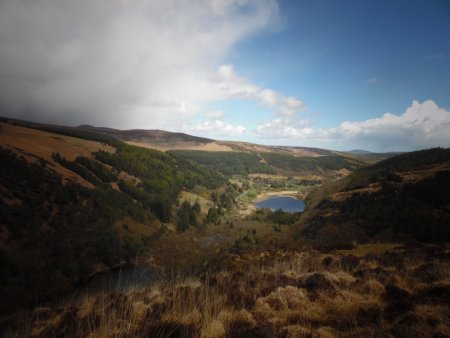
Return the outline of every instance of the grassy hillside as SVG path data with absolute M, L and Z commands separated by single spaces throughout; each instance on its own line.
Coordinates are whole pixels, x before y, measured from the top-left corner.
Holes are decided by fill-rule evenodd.
M 298 234 L 305 236 L 319 245 L 331 245 L 344 244 L 353 241 L 367 241 L 371 239 L 385 240 L 398 238 L 403 239 L 408 238 L 428 242 L 444 242 L 450 240 L 450 197 L 448 193 L 450 186 L 450 149 L 437 148 L 398 155 L 368 167 L 357 170 L 341 181 L 314 193 L 308 199 L 309 210 L 303 215 Z
M 8 312 L 52 295 L 66 293 L 79 281 L 96 272 L 132 261 L 138 256 L 144 256 L 151 247 L 153 241 L 164 233 L 166 227 L 163 223 L 179 224 L 183 218 L 178 209 L 178 201 L 181 191 L 199 190 L 212 192 L 227 185 L 227 181 L 216 171 L 198 165 L 175 155 L 128 145 L 116 140 L 110 141 L 103 139 L 103 144 L 72 137 L 79 136 L 96 139 L 92 135 L 68 133 L 71 137 L 30 129 L 3 123 L 0 132 L 0 193 L 0 295 L 1 299 L 0 312 Z M 182 227 L 199 226 L 203 221 L 199 210 L 185 203 L 183 211 L 195 220 Z M 51 154 L 52 147 L 59 151 Z

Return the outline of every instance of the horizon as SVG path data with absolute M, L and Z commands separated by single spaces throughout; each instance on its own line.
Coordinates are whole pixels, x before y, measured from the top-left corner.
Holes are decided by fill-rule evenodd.
M 311 147 L 341 151 L 361 149 L 373 152 L 398 152 L 450 146 L 450 41 L 447 33 L 450 29 L 450 3 L 441 0 L 423 1 L 325 1 L 210 1 L 174 2 L 135 0 L 111 2 L 106 5 L 102 2 L 36 1 L 31 4 L 9 0 L 0 3 L 0 114 L 33 122 L 76 126 L 85 124 L 116 129 L 156 129 L 227 141 L 236 141 L 275 146 Z
M 139 128 L 123 129 L 91 125 L 87 124 L 76 125 L 48 124 L 35 120 L 27 120 L 17 119 L 13 117 L 5 116 L 0 116 L 0 119 L 5 119 L 7 123 L 15 122 L 33 123 L 39 125 L 46 125 L 58 127 L 80 128 L 84 127 L 98 129 L 109 129 L 122 132 L 131 131 L 155 131 L 178 134 L 183 134 L 189 136 L 206 139 L 215 142 L 224 142 L 247 143 L 260 146 L 271 147 L 302 148 L 306 148 L 324 150 L 339 152 L 365 152 L 375 154 L 386 154 L 390 153 L 397 154 L 401 154 L 406 152 L 410 152 L 426 150 L 434 148 L 441 148 L 445 149 L 449 147 L 441 147 L 441 146 L 426 148 L 419 148 L 408 151 L 394 150 L 383 152 L 377 152 L 359 148 L 345 149 L 339 149 L 327 148 L 299 146 L 285 145 L 281 144 L 279 145 L 267 143 L 257 143 L 248 141 L 244 141 L 232 139 L 218 139 L 191 134 L 181 131 L 172 131 L 160 129 L 143 129 Z M 22 126 L 27 128 L 29 126 Z

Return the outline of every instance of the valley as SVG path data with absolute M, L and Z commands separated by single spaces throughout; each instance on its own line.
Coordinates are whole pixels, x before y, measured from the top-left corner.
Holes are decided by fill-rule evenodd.
M 0 0 L 0 338 L 450 338 L 450 0 L 370 0 L 113 0 Z
M 401 154 L 346 153 L 313 148 L 265 146 L 242 142 L 220 141 L 161 131 L 132 130 L 126 131 L 88 126 L 72 127 L 47 125 L 2 118 L 0 125 L 0 258 L 1 334 L 6 337 L 90 336 L 223 337 L 286 337 L 311 336 L 378 336 L 385 333 L 416 336 L 432 330 L 436 336 L 449 334 L 448 301 L 450 286 L 449 264 L 450 218 L 450 150 L 439 148 Z M 305 211 L 299 212 L 256 208 L 255 204 L 275 196 L 287 196 L 305 201 Z M 134 276 L 133 267 L 140 273 L 152 272 L 145 282 L 131 281 L 132 287 L 123 292 L 119 278 Z M 108 288 L 89 283 L 110 274 L 116 287 Z

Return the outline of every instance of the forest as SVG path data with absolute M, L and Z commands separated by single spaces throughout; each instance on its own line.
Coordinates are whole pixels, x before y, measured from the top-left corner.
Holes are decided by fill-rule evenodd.
M 174 150 L 172 153 L 200 164 L 213 168 L 227 176 L 238 175 L 245 176 L 251 174 L 275 174 L 280 170 L 284 172 L 288 171 L 300 173 L 309 172 L 324 173 L 332 170 L 361 168 L 367 164 L 354 158 L 350 158 L 340 155 L 329 155 L 314 157 L 303 156 L 299 157 L 287 154 L 272 152 L 251 152 L 216 152 L 185 150 Z
M 254 153 L 238 152 L 213 152 L 203 151 L 181 150 L 174 150 L 173 153 L 183 158 L 191 160 L 202 165 L 210 167 L 227 176 L 238 175 L 246 176 L 246 175 L 254 173 L 261 173 L 272 174 L 276 172 L 262 161 L 261 157 Z
M 74 183 L 62 184 L 61 177 L 48 168 L 45 161 L 32 164 L 9 150 L 0 147 L 0 156 L 2 167 L 0 178 L 3 186 L 18 202 L 11 205 L 0 204 L 0 218 L 6 226 L 10 237 L 7 245 L 2 247 L 0 254 L 1 311 L 9 310 L 36 301 L 36 295 L 43 297 L 51 292 L 56 293 L 66 292 L 73 284 L 92 273 L 95 264 L 101 263 L 111 267 L 126 259 L 130 259 L 135 256 L 142 245 L 141 241 L 134 241 L 130 238 L 121 238 L 113 227 L 114 223 L 125 217 L 131 217 L 151 227 L 155 217 L 135 202 L 127 195 L 117 191 L 105 184 L 98 184 L 93 190 Z
M 94 185 L 94 190 L 73 182 L 62 184 L 62 178 L 42 159 L 34 164 L 10 150 L 0 147 L 0 161 L 2 168 L 0 179 L 3 188 L 14 203 L 0 205 L 0 218 L 10 234 L 9 244 L 0 249 L 1 312 L 36 301 L 36 296 L 42 297 L 67 292 L 73 285 L 95 272 L 95 266 L 102 264 L 109 268 L 133 259 L 151 246 L 151 241 L 165 228 L 160 223 L 169 222 L 176 224 L 179 231 L 215 223 L 226 207 L 230 207 L 229 200 L 237 192 L 231 187 L 223 189 L 228 184 L 221 174 L 175 155 L 131 146 L 118 142 L 112 142 L 116 149 L 114 153 L 99 151 L 91 158 L 79 156 L 72 161 L 65 159 L 60 153 L 53 153 L 52 158 L 58 163 Z M 208 191 L 219 191 L 213 194 L 214 205 L 205 217 L 201 216 L 197 204 L 182 203 L 178 208 L 180 190 L 202 187 Z M 124 219 L 131 219 L 148 228 L 145 235 L 135 237 L 118 230 L 114 224 L 122 224 Z M 114 188 L 110 183 L 117 183 L 118 190 Z M 134 176 L 134 180 L 125 178 Z
M 450 200 L 447 190 L 450 185 L 450 171 L 444 167 L 450 162 L 450 149 L 436 148 L 399 155 L 370 166 L 355 171 L 343 180 L 332 187 L 327 187 L 315 192 L 308 198 L 307 202 L 311 207 L 304 219 L 304 227 L 299 227 L 301 236 L 305 236 L 310 239 L 316 239 L 320 233 L 332 228 L 340 229 L 343 233 L 345 228 L 353 230 L 354 234 L 361 233 L 360 237 L 367 240 L 387 231 L 392 232 L 389 238 L 408 238 L 423 242 L 443 243 L 450 240 L 450 215 L 448 207 Z M 347 193 L 348 197 L 341 200 L 332 199 L 335 193 Z M 413 171 L 419 177 L 411 181 L 404 179 Z

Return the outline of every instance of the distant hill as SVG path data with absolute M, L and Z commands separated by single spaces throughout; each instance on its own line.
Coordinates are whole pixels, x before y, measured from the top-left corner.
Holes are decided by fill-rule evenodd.
M 237 141 L 220 141 L 181 133 L 158 130 L 144 130 L 140 129 L 128 130 L 123 130 L 85 125 L 81 125 L 77 127 L 70 127 L 35 123 L 26 121 L 3 118 L 18 125 L 41 130 L 103 143 L 112 144 L 119 142 L 135 146 L 163 151 L 172 151 L 174 155 L 218 171 L 225 175 L 244 175 L 256 173 L 277 174 L 288 176 L 317 174 L 325 178 L 334 176 L 334 171 L 345 170 L 352 170 L 365 166 L 369 163 L 373 163 L 386 157 L 377 158 L 373 157 L 368 158 L 360 157 L 351 154 L 323 149 L 307 147 L 279 146 L 269 146 Z
M 216 152 L 220 151 L 257 152 L 271 152 L 288 154 L 296 157 L 305 156 L 312 157 L 329 155 L 342 154 L 338 152 L 324 149 L 307 147 L 279 146 L 269 146 L 237 141 L 222 141 L 190 135 L 183 133 L 158 130 L 146 130 L 142 129 L 124 130 L 86 125 L 81 125 L 77 127 L 72 127 L 39 123 L 4 117 L 0 117 L 0 120 L 22 126 L 86 139 L 98 141 L 105 141 L 109 142 L 115 140 L 142 147 L 155 149 L 163 151 L 172 150 L 190 150 L 211 151 Z
M 146 130 L 142 129 L 122 130 L 113 129 L 111 128 L 95 127 L 87 125 L 83 125 L 76 127 L 79 129 L 97 132 L 113 136 L 124 141 L 137 141 L 161 144 L 169 144 L 179 142 L 194 142 L 206 144 L 215 141 L 211 139 L 193 136 L 183 133 L 172 132 L 160 130 Z
M 228 176 L 235 175 L 245 175 L 258 173 L 273 174 L 278 174 L 286 176 L 303 175 L 308 175 L 315 174 L 324 177 L 328 177 L 332 176 L 334 171 L 345 170 L 352 170 L 366 166 L 365 162 L 351 157 L 343 156 L 339 154 L 334 154 L 319 156 L 295 156 L 291 153 L 286 153 L 285 151 L 257 152 L 242 151 L 228 152 L 213 152 L 189 150 L 174 150 L 173 153 L 181 157 L 216 170 Z
M 356 149 L 358 150 L 354 150 L 343 152 L 343 153 L 351 155 L 370 164 L 378 162 L 383 160 L 397 155 L 402 154 L 402 152 L 391 152 L 377 153 L 364 150 L 360 150 Z
M 364 150 L 358 149 L 353 149 L 355 150 L 346 151 L 346 153 L 349 153 L 355 155 L 366 155 L 373 154 L 372 152 Z
M 108 128 L 96 127 L 85 125 L 80 125 L 77 129 L 93 132 L 113 137 L 127 143 L 144 147 L 167 151 L 168 150 L 193 150 L 215 152 L 236 152 L 259 153 L 280 153 L 300 157 L 304 156 L 309 157 L 325 156 L 336 155 L 337 152 L 323 149 L 307 147 L 279 146 L 269 146 L 237 141 L 222 141 L 189 135 L 184 133 L 164 131 L 162 130 L 144 130 L 140 129 L 128 130 L 120 130 Z
M 427 242 L 441 242 L 450 240 L 450 172 L 450 149 L 435 148 L 398 155 L 364 168 L 358 169 L 341 181 L 313 193 L 307 200 L 308 211 L 304 214 L 297 230 L 297 235 L 303 236 L 312 243 L 319 246 L 337 246 L 352 242 L 366 242 L 372 240 L 400 240 L 411 239 Z

